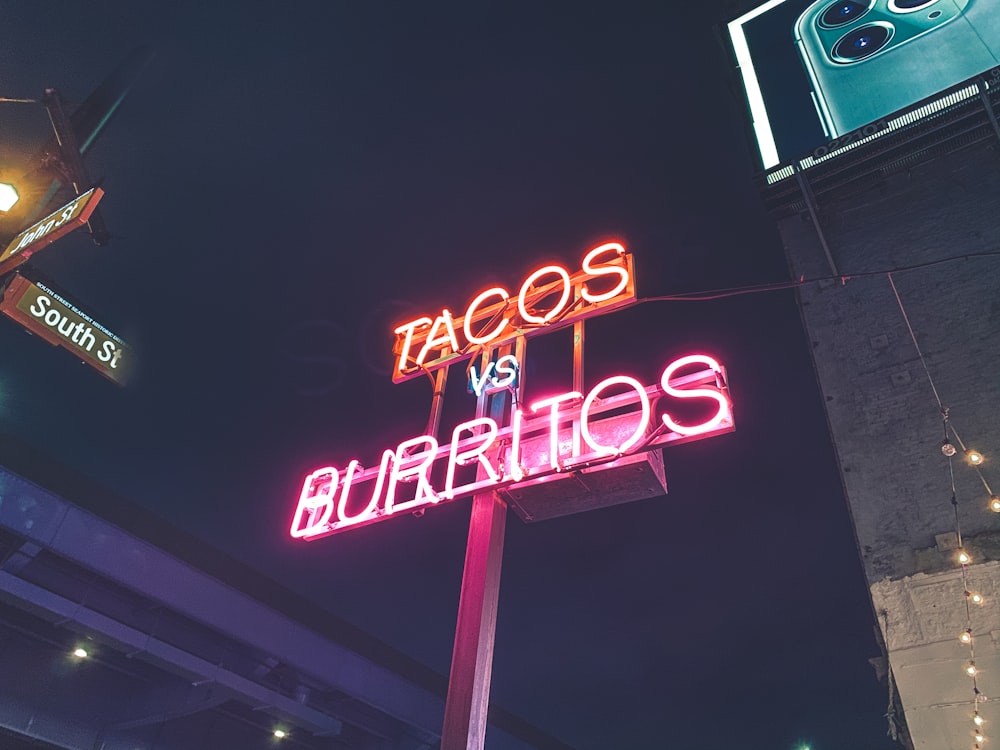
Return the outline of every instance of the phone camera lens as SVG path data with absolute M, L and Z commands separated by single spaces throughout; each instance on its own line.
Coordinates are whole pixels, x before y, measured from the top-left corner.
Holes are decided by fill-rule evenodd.
M 839 27 L 851 22 L 858 18 L 869 10 L 870 6 L 870 2 L 858 2 L 855 0 L 841 0 L 832 4 L 825 10 L 820 19 L 821 25 L 831 28 Z
M 938 0 L 889 0 L 888 7 L 890 11 L 898 13 L 908 13 L 923 9 L 938 2 Z
M 869 57 L 884 47 L 892 36 L 892 29 L 889 25 L 877 24 L 869 24 L 850 31 L 837 42 L 833 50 L 834 58 L 844 62 L 853 62 Z

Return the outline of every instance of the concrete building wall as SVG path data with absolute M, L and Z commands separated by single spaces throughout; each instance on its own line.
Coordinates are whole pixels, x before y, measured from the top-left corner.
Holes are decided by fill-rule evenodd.
M 801 310 L 811 344 L 868 582 L 952 568 L 949 533 L 955 529 L 948 462 L 939 449 L 944 436 L 940 409 L 886 272 L 897 268 L 891 275 L 937 390 L 961 439 L 988 455 L 982 472 L 1000 484 L 1000 256 L 975 256 L 1000 250 L 1000 158 L 993 147 L 975 147 L 918 164 L 862 191 L 845 190 L 818 198 L 819 220 L 837 271 L 832 271 L 808 214 L 787 217 L 778 222 L 794 277 L 843 276 L 843 280 L 803 285 L 800 291 Z M 988 510 L 988 495 L 979 477 L 959 455 L 953 460 L 961 523 L 970 545 L 997 559 L 990 536 L 1000 528 L 1000 515 Z
M 898 144 L 874 145 L 869 154 L 849 153 L 842 164 L 830 162 L 782 181 L 778 225 L 794 277 L 821 280 L 800 286 L 799 300 L 878 625 L 885 643 L 892 677 L 890 700 L 902 709 L 908 730 L 898 736 L 919 750 L 967 750 L 975 744 L 973 716 L 978 711 L 995 737 L 1000 723 L 1000 555 L 1000 514 L 989 510 L 990 491 L 1000 493 L 1000 132 L 981 126 L 975 139 L 957 118 L 932 149 L 920 145 L 920 139 L 947 129 L 933 122 L 919 123 L 924 132 Z M 950 462 L 940 450 L 945 436 L 941 405 L 962 442 L 987 456 L 978 474 L 960 451 Z M 974 561 L 964 569 L 957 562 L 956 510 L 965 548 Z M 969 590 L 982 592 L 985 603 L 966 609 Z M 973 651 L 957 637 L 968 628 L 974 632 Z M 965 672 L 972 657 L 980 671 L 975 683 Z

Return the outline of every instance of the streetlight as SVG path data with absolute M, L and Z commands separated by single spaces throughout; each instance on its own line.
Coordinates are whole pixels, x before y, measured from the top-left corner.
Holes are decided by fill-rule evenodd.
M 19 194 L 13 185 L 6 183 L 0 182 L 0 211 L 5 212 L 9 211 L 15 205 L 19 199 Z

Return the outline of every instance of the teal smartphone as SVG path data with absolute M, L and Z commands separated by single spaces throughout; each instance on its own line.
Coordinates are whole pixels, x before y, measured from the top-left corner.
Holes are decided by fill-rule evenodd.
M 855 130 L 1000 65 L 1000 0 L 817 0 L 800 15 L 794 26 L 794 39 L 812 87 L 813 102 L 828 137 L 832 139 Z

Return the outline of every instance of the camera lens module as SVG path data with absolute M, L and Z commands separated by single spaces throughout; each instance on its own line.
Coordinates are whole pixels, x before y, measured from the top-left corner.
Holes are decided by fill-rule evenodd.
M 855 0 L 841 0 L 832 4 L 825 10 L 820 18 L 820 25 L 829 28 L 836 28 L 852 22 L 868 12 L 873 2 L 859 2 Z
M 855 62 L 871 56 L 884 47 L 892 37 L 893 29 L 891 25 L 883 23 L 872 23 L 853 29 L 845 35 L 833 46 L 833 58 L 839 62 Z
M 897 13 L 909 13 L 921 10 L 935 4 L 940 0 L 888 0 L 888 10 Z

